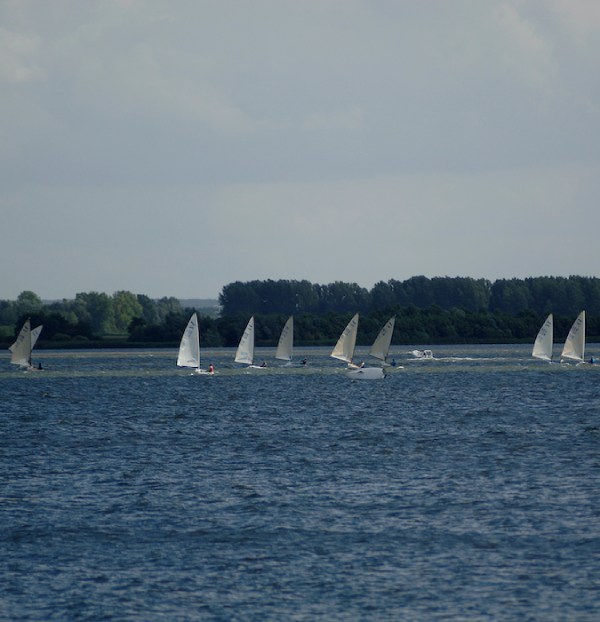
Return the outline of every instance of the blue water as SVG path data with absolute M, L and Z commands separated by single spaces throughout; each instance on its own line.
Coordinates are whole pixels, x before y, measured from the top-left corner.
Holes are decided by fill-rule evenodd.
M 381 381 L 350 382 L 323 350 L 302 350 L 310 362 L 305 369 L 235 370 L 232 350 L 206 352 L 219 373 L 213 377 L 194 376 L 174 366 L 175 352 L 49 352 L 38 355 L 46 371 L 29 373 L 11 371 L 8 359 L 0 361 L 0 552 L 0 620 L 600 620 L 600 366 L 563 366 L 531 361 L 528 347 L 434 347 L 435 361 L 416 361 L 399 351 L 400 368 Z M 272 363 L 272 350 L 262 354 Z

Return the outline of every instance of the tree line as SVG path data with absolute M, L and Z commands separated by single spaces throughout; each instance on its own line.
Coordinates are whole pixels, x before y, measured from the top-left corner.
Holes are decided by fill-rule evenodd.
M 262 280 L 230 283 L 223 288 L 219 298 L 223 315 L 261 313 L 266 314 L 273 313 L 292 314 L 301 313 L 322 314 L 330 312 L 345 313 L 359 312 L 368 314 L 385 308 L 414 306 L 423 309 L 435 306 L 448 310 L 455 309 L 476 312 L 482 311 L 516 314 L 524 310 L 531 310 L 541 315 L 551 313 L 577 315 L 582 308 L 592 315 L 600 314 L 600 279 L 595 277 L 534 277 L 523 279 L 502 279 L 494 281 L 464 277 L 435 277 L 415 276 L 403 281 L 393 280 L 377 282 L 370 290 L 353 283 L 334 282 L 326 285 L 314 284 L 307 281 L 281 280 Z
M 358 311 L 361 315 L 358 339 L 359 346 L 371 344 L 378 331 L 392 314 L 396 319 L 393 344 L 413 344 L 532 341 L 547 313 L 554 312 L 556 339 L 564 338 L 579 310 L 586 309 L 588 341 L 600 337 L 600 279 L 584 277 L 543 277 L 520 280 L 514 279 L 491 282 L 481 279 L 440 277 L 436 278 L 414 277 L 405 281 L 380 282 L 369 291 L 355 284 L 338 282 L 327 285 L 316 285 L 306 281 L 267 281 L 235 282 L 224 287 L 219 299 L 222 308 L 219 316 L 208 310 L 183 306 L 177 298 L 151 299 L 144 295 L 121 291 L 110 295 L 96 292 L 78 293 L 74 299 L 45 303 L 33 292 L 23 291 L 15 301 L 0 300 L 0 338 L 6 345 L 12 341 L 26 318 L 30 316 L 33 325 L 44 324 L 40 346 L 57 347 L 177 345 L 192 312 L 198 312 L 203 347 L 236 346 L 251 314 L 256 318 L 256 345 L 275 346 L 287 315 L 295 315 L 295 342 L 299 345 L 325 345 L 334 343 L 352 315 Z

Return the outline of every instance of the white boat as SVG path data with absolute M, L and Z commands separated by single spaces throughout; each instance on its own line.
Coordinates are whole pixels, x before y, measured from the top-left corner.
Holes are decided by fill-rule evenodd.
M 386 377 L 382 367 L 366 367 L 362 365 L 359 366 L 353 363 L 353 359 L 359 319 L 359 315 L 357 312 L 352 318 L 342 333 L 330 356 L 339 360 L 346 362 L 349 368 L 345 375 L 352 379 L 380 379 Z M 381 348 L 378 344 L 377 349 Z M 386 346 L 384 341 L 383 347 Z
M 290 316 L 284 326 L 281 333 L 276 351 L 275 358 L 279 360 L 286 361 L 286 365 L 291 365 L 293 351 L 294 329 L 294 323 L 293 316 Z
M 415 358 L 422 359 L 434 359 L 433 354 L 431 350 L 430 349 L 426 349 L 424 350 L 413 350 L 410 352 Z
M 568 359 L 580 362 L 584 362 L 585 350 L 585 311 L 582 311 L 572 325 L 564 345 L 561 355 L 561 359 Z
M 40 325 L 31 330 L 30 319 L 27 319 L 24 324 L 15 342 L 8 348 L 11 353 L 11 363 L 19 366 L 24 369 L 30 370 L 41 369 L 41 363 L 38 367 L 34 367 L 32 361 L 32 352 L 44 325 Z
M 194 372 L 198 374 L 208 374 L 212 375 L 214 372 L 211 365 L 208 371 L 200 368 L 200 352 L 199 327 L 197 314 L 193 313 L 188 323 L 181 339 L 178 355 L 177 366 L 184 367 L 194 368 Z
M 346 375 L 350 378 L 354 380 L 355 379 L 363 379 L 368 380 L 381 379 L 385 378 L 385 373 L 382 367 L 360 367 L 359 368 L 346 371 Z
M 258 366 L 254 365 L 254 316 L 252 316 L 248 322 L 238 346 L 234 360 L 237 363 L 245 364 L 252 368 L 261 369 L 266 367 L 265 364 Z
M 552 361 L 553 341 L 553 315 L 549 314 L 539 331 L 535 340 L 532 352 L 532 357 L 540 359 L 548 362 Z

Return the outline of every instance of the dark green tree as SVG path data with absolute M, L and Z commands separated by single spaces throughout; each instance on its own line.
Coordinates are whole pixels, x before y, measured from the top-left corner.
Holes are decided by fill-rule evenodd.
M 141 317 L 143 314 L 143 308 L 136 295 L 128 291 L 119 291 L 114 293 L 112 299 L 116 331 L 126 333 L 129 326 L 134 317 Z
M 17 298 L 15 306 L 18 315 L 28 315 L 39 312 L 43 306 L 43 302 L 39 296 L 31 291 L 27 290 L 20 293 Z

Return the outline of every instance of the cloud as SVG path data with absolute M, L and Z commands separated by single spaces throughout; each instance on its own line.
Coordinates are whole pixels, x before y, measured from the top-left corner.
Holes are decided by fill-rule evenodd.
M 0 26 L 0 83 L 25 83 L 42 78 L 44 73 L 41 67 L 35 63 L 40 41 L 37 36 L 16 32 L 12 32 Z
M 365 114 L 357 105 L 352 108 L 331 113 L 315 113 L 309 116 L 302 125 L 304 129 L 311 131 L 330 130 L 335 130 L 339 129 L 346 130 L 358 130 L 364 127 L 364 120 Z
M 585 116 L 595 114 L 590 87 L 559 62 L 567 53 L 575 61 L 594 56 L 592 49 L 578 50 L 563 41 L 547 25 L 551 9 L 530 1 L 438 4 L 434 12 L 428 4 L 283 2 L 239 3 L 233 11 L 224 5 L 187 2 L 169 4 L 149 2 L 57 3 L 50 7 L 27 3 L 5 13 L 11 34 L 31 42 L 24 52 L 12 55 L 13 75 L 35 75 L 35 67 L 46 79 L 29 92 L 13 84 L 2 108 L 25 127 L 31 115 L 38 130 L 32 137 L 29 171 L 42 180 L 92 179 L 94 172 L 112 184 L 145 179 L 150 183 L 229 178 L 233 181 L 306 179 L 315 181 L 330 174 L 338 178 L 445 169 L 493 168 L 535 163 L 542 153 L 544 160 L 569 157 L 576 142 L 593 151 L 589 136 L 581 137 Z M 8 159 L 3 166 L 13 183 L 24 161 Z M 555 149 L 547 139 L 549 123 L 553 126 Z M 128 166 L 120 165 L 113 154 L 119 153 Z
M 540 271 L 578 273 L 594 265 L 592 235 L 599 175 L 600 77 L 596 65 L 600 50 L 597 2 L 514 0 L 397 3 L 389 0 L 260 0 L 237 3 L 147 0 L 89 2 L 20 0 L 0 3 L 0 212 L 4 217 L 0 265 L 12 266 L 18 250 L 12 235 L 41 213 L 45 224 L 29 227 L 32 246 L 45 257 L 43 272 L 35 258 L 23 268 L 45 287 L 61 274 L 77 289 L 127 290 L 194 296 L 190 283 L 204 295 L 216 295 L 224 283 L 243 278 L 307 278 L 314 281 L 351 280 L 368 286 L 377 280 L 444 273 L 493 277 Z M 562 223 L 576 213 L 585 224 L 585 243 Z M 7 274 L 0 281 L 17 289 L 20 276 Z M 559 245 L 582 253 L 552 251 Z
M 577 34 L 586 36 L 600 31 L 600 4 L 595 0 L 553 0 L 551 4 L 552 8 L 561 19 L 565 20 L 567 24 L 575 30 Z
M 520 77 L 533 87 L 545 89 L 549 81 L 553 77 L 552 52 L 549 40 L 535 27 L 533 23 L 520 14 L 516 6 L 507 2 L 500 5 L 496 12 L 499 22 L 505 31 L 505 47 L 502 56 L 511 72 Z

